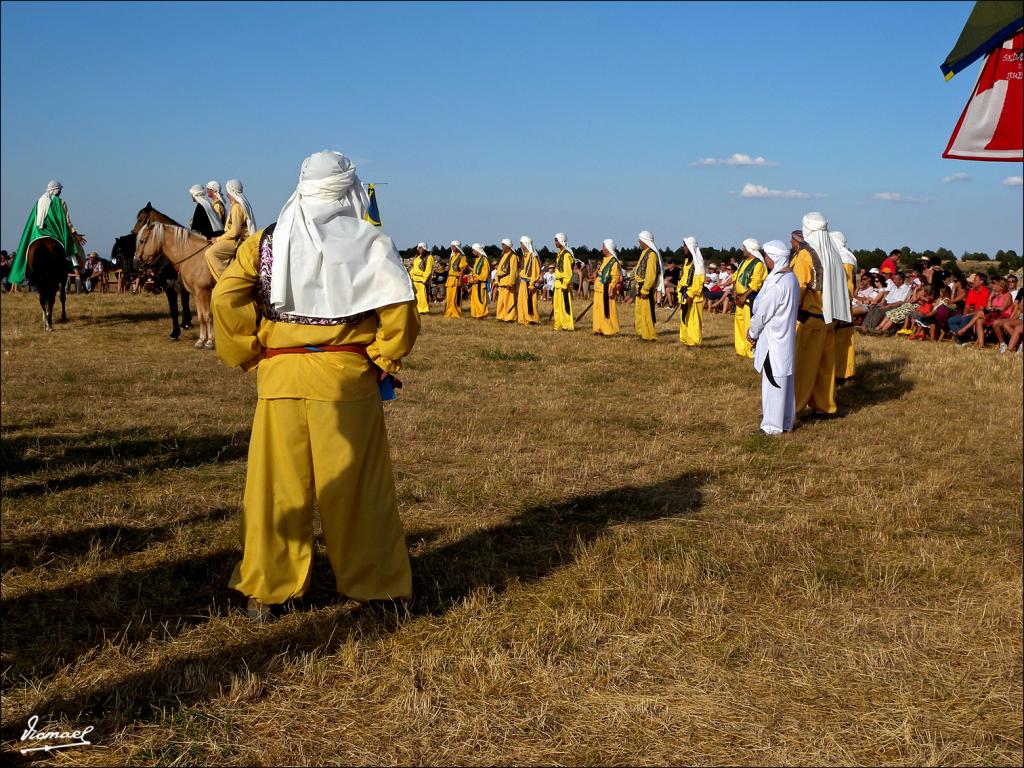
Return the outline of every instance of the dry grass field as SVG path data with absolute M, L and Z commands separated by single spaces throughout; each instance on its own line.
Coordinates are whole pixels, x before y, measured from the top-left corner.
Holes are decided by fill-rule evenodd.
M 93 745 L 38 758 L 59 765 L 500 764 L 1018 764 L 1022 759 L 1022 358 L 894 339 L 858 338 L 858 380 L 840 390 L 838 419 L 806 422 L 781 440 L 758 437 L 760 381 L 731 348 L 731 318 L 708 317 L 703 349 L 681 348 L 674 321 L 647 347 L 631 335 L 631 307 L 625 310 L 623 337 L 592 338 L 587 316 L 575 334 L 429 316 L 406 370 L 400 400 L 386 406 L 401 507 L 413 563 L 415 600 L 402 614 L 335 602 L 325 555 L 316 564 L 313 587 L 300 609 L 267 626 L 250 623 L 226 582 L 239 551 L 237 530 L 255 382 L 184 340 L 170 345 L 163 297 L 69 296 L 70 323 L 43 334 L 35 295 L 2 297 L 2 737 L 4 758 L 21 760 L 19 738 L 29 716 L 68 728 L 94 725 Z

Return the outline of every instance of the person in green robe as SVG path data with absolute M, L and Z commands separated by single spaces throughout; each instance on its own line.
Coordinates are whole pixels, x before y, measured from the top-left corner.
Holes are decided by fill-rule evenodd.
M 47 184 L 46 191 L 38 200 L 28 218 L 13 262 L 8 280 L 14 284 L 23 284 L 27 282 L 27 257 L 30 246 L 37 240 L 50 237 L 62 246 L 69 262 L 69 272 L 77 265 L 80 272 L 84 267 L 82 246 L 86 241 L 84 237 L 76 231 L 69 217 L 66 203 L 60 196 L 62 189 L 61 182 L 51 181 Z

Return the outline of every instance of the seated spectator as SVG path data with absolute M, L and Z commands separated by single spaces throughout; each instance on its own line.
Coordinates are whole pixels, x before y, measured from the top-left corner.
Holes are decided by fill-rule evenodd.
M 912 321 L 912 316 L 923 304 L 928 303 L 927 311 L 931 311 L 931 286 L 922 286 L 914 290 L 909 298 L 898 306 L 887 311 L 884 318 L 877 327 L 878 333 L 887 334 L 894 328 L 901 325 L 906 329 L 906 335 L 910 334 L 909 326 Z
M 1015 302 L 1019 296 L 1018 278 L 1015 274 L 1011 274 L 1006 277 L 1008 288 L 1012 298 Z
M 706 302 L 714 302 L 721 298 L 722 291 L 719 283 L 720 279 L 717 262 L 709 262 L 707 265 L 707 270 L 704 283 L 703 294 Z
M 995 320 L 1010 317 L 1012 310 L 1012 301 L 1007 289 L 1007 281 L 1001 278 L 994 281 L 986 306 L 982 309 L 975 311 L 966 324 L 962 324 L 958 331 L 954 334 L 954 338 L 959 344 L 967 333 L 974 332 L 976 339 L 976 346 L 979 350 L 984 347 L 986 332 Z
M 995 319 L 992 323 L 992 329 L 999 344 L 1000 354 L 1009 351 L 1019 351 L 1022 331 L 1024 324 L 1024 295 L 1018 294 L 1012 305 L 1009 316 Z
M 97 285 L 101 285 L 103 280 L 104 268 L 103 261 L 96 252 L 90 252 L 87 256 L 83 269 L 85 288 L 87 293 L 92 291 Z
M 939 335 L 947 331 L 946 323 L 955 310 L 951 300 L 951 290 L 944 285 L 940 290 L 938 299 L 934 302 L 930 311 L 918 311 L 919 316 L 913 321 L 919 330 L 918 339 L 929 338 L 933 341 L 937 340 Z
M 874 287 L 871 275 L 865 269 L 859 276 L 857 289 L 854 295 L 851 299 L 851 312 L 855 321 L 862 318 L 867 311 L 871 302 L 878 295 L 879 290 Z
M 948 329 L 956 341 L 961 337 L 960 331 L 974 320 L 976 313 L 983 313 L 989 303 L 990 291 L 986 284 L 986 278 L 980 274 L 971 274 L 970 279 L 972 286 L 971 290 L 967 292 L 961 314 L 950 318 L 948 322 Z M 956 301 L 956 294 L 954 294 L 954 301 Z
M 680 270 L 675 261 L 670 259 L 666 262 L 664 277 L 665 294 L 667 300 L 668 306 L 674 307 L 676 302 L 676 286 L 680 277 Z
M 8 279 L 13 263 L 13 256 L 9 254 L 6 250 L 0 250 L 0 290 L 6 292 L 9 288 L 9 283 Z
M 887 285 L 886 290 L 874 302 L 866 314 L 861 327 L 861 331 L 876 332 L 879 325 L 885 318 L 887 313 L 904 305 L 911 299 L 912 292 L 910 286 L 906 283 L 904 273 L 896 272 L 892 278 L 891 285 Z
M 963 313 L 967 295 L 970 289 L 970 284 L 967 277 L 962 276 L 957 277 L 953 277 L 950 286 L 952 294 L 951 300 L 953 304 L 957 314 Z M 971 275 L 972 280 L 975 276 Z

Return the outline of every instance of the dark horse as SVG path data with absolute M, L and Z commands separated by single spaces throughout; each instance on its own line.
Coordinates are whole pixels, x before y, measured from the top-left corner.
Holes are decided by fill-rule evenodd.
M 165 293 L 172 322 L 172 330 L 169 337 L 172 341 L 178 341 L 181 329 L 191 329 L 190 295 L 179 275 L 172 265 L 164 260 L 155 276 L 157 283 Z M 134 263 L 136 244 L 136 233 L 147 223 L 160 222 L 180 226 L 173 220 L 153 208 L 150 201 L 147 206 L 138 212 L 136 223 L 131 234 L 116 238 L 112 254 L 128 273 L 128 279 L 132 279 L 137 272 Z M 178 299 L 179 295 L 181 300 L 182 321 L 179 326 L 179 314 Z
M 52 332 L 53 313 L 56 297 L 59 290 L 61 304 L 61 313 L 60 322 L 67 322 L 66 307 L 66 286 L 68 274 L 75 272 L 74 268 L 68 260 L 63 245 L 49 237 L 43 237 L 32 242 L 28 249 L 26 257 L 26 278 L 38 289 L 40 305 L 43 313 L 44 330 Z

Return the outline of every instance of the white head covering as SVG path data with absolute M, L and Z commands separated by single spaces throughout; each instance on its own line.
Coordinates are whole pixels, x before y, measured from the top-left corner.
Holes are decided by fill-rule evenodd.
M 461 254 L 461 242 L 457 240 L 454 240 L 450 242 L 450 247 L 454 249 L 459 251 Z
M 820 259 L 822 270 L 822 304 L 825 324 L 838 320 L 851 322 L 850 303 L 845 272 L 842 267 L 842 256 L 829 234 L 825 217 L 820 212 L 810 212 L 803 217 L 802 228 L 805 241 L 812 246 Z
M 856 257 L 846 246 L 846 237 L 841 231 L 831 231 L 830 235 L 833 241 L 839 250 L 843 263 L 852 265 L 856 271 L 858 265 Z
M 250 235 L 255 234 L 257 230 L 251 205 L 244 194 L 241 182 L 236 179 L 231 179 L 226 182 L 226 189 L 229 195 L 242 207 L 245 212 L 247 221 L 247 228 Z
M 563 233 L 556 233 L 555 238 L 556 242 L 565 250 L 569 252 L 570 256 L 574 258 L 574 253 L 573 249 L 569 248 L 567 241 L 566 235 Z
M 426 246 L 425 242 L 419 242 L 417 245 L 417 249 L 422 248 L 426 250 L 427 250 L 427 246 Z
M 46 218 L 53 197 L 58 195 L 62 189 L 61 183 L 52 179 L 47 184 L 46 190 L 42 196 L 38 199 L 36 209 L 36 227 L 41 228 Z
M 191 186 L 188 190 L 194 201 L 199 204 L 203 208 L 214 231 L 223 230 L 224 226 L 212 203 L 205 193 L 202 186 L 197 184 Z
M 609 252 L 612 257 L 617 259 L 617 252 L 614 241 L 611 239 L 604 239 L 603 244 L 604 248 Z
M 271 279 L 271 302 L 279 312 L 317 318 L 341 318 L 414 299 L 412 283 L 392 240 L 378 228 L 362 220 L 368 199 L 353 165 L 345 155 L 330 150 L 313 154 L 304 160 L 296 190 L 284 205 L 278 217 L 273 242 L 273 265 Z
M 486 254 L 483 245 L 479 243 L 475 243 L 471 245 L 471 249 L 477 253 L 478 255 L 486 257 Z
M 520 238 L 520 244 L 525 247 L 528 252 L 532 255 L 536 256 L 536 252 L 534 249 L 532 239 L 525 235 Z
M 214 192 L 217 198 L 225 208 L 227 211 L 227 204 L 225 199 L 221 192 L 221 187 L 218 181 L 214 180 L 210 180 L 205 186 L 207 190 Z
M 778 276 L 776 275 L 789 267 L 791 250 L 789 245 L 780 240 L 772 240 L 764 244 L 763 248 L 764 252 L 773 262 L 773 266 L 770 276 Z
M 684 238 L 684 242 L 693 258 L 694 266 L 694 275 L 705 274 L 705 266 L 703 257 L 696 238 L 692 236 Z
M 743 247 L 755 257 L 762 261 L 763 261 L 763 256 L 760 244 L 755 238 L 747 238 L 742 243 Z
M 653 250 L 657 257 L 658 261 L 658 277 L 656 290 L 660 291 L 664 291 L 664 268 L 660 252 L 654 241 L 653 236 L 649 231 L 643 230 L 638 235 L 638 240 L 646 245 Z
M 501 240 L 501 244 L 502 246 L 506 246 L 512 249 L 512 245 L 513 245 L 511 240 L 507 238 Z

